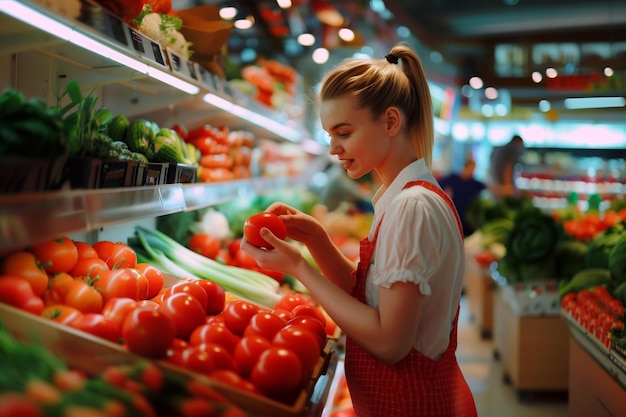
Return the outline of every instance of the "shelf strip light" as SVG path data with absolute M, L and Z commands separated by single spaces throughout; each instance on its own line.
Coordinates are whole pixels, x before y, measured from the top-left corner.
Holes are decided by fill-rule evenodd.
M 567 98 L 564 100 L 564 104 L 567 109 L 582 109 L 601 108 L 624 107 L 626 104 L 626 99 L 623 97 L 589 97 L 587 98 Z
M 63 23 L 56 20 L 33 8 L 15 0 L 0 0 L 0 11 L 25 23 L 47 32 L 52 35 L 82 48 L 93 52 L 103 57 L 113 60 L 138 72 L 142 73 L 189 94 L 194 95 L 200 92 L 199 87 L 178 78 L 164 71 L 146 64 L 136 59 L 130 57 L 86 35 Z
M 209 93 L 203 96 L 203 101 L 207 103 L 222 109 L 240 118 L 252 123 L 278 135 L 292 142 L 300 142 L 301 136 L 298 131 L 273 120 L 267 117 L 263 116 L 236 104 L 222 98 L 212 93 Z

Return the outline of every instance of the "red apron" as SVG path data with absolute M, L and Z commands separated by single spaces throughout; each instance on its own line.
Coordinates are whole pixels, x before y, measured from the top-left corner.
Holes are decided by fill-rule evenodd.
M 346 342 L 345 367 L 346 378 L 356 416 L 361 417 L 477 417 L 477 412 L 472 394 L 456 360 L 458 307 L 447 349 L 439 360 L 435 361 L 413 349 L 404 359 L 393 365 L 387 365 L 379 361 L 349 338 Z M 359 300 L 366 303 L 365 288 L 366 275 L 382 219 L 371 242 L 366 237 L 361 241 L 360 260 L 356 272 L 356 284 L 352 294 Z M 423 181 L 414 181 L 406 184 L 404 188 L 419 185 L 438 193 L 447 203 L 455 214 L 461 237 L 462 229 L 460 220 L 452 202 L 446 194 L 433 184 Z

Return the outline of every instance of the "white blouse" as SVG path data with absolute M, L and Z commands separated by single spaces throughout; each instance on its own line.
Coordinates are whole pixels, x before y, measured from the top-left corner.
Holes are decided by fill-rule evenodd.
M 402 190 L 407 182 L 421 180 L 439 185 L 422 158 L 404 168 L 386 190 L 379 190 L 374 197 L 374 216 L 368 238 L 372 239 L 378 224 L 384 215 L 367 275 L 366 296 L 368 304 L 374 307 L 378 306 L 378 286 L 389 288 L 396 282 L 413 282 L 419 286 L 421 293 L 425 296 L 418 317 L 411 318 L 419 322 L 413 348 L 432 359 L 437 359 L 443 354 L 447 347 L 463 284 L 465 263 L 463 243 L 454 214 L 443 198 L 436 193 L 421 186 L 415 186 Z

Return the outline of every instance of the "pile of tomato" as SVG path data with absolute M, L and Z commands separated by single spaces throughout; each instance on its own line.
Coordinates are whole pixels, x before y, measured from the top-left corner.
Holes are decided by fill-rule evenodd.
M 606 287 L 602 286 L 597 286 L 591 289 L 586 289 L 582 290 L 577 293 L 568 293 L 561 300 L 561 308 L 567 314 L 591 335 L 597 339 L 600 343 L 608 348 L 610 347 L 610 331 L 616 329 L 624 328 L 623 316 L 624 314 L 624 307 L 621 301 L 615 299 Z
M 327 316 L 312 303 L 311 299 L 296 293 L 287 293 L 271 311 L 239 298 L 229 298 L 221 286 L 209 280 L 182 278 L 169 287 L 164 287 L 165 278 L 158 268 L 149 264 L 138 263 L 135 251 L 124 243 L 103 241 L 91 245 L 62 236 L 7 255 L 2 259 L 0 282 L 0 301 L 126 347 L 130 351 L 152 359 L 160 359 L 250 392 L 291 403 L 308 383 L 323 354 L 328 333 L 334 330 L 326 320 Z

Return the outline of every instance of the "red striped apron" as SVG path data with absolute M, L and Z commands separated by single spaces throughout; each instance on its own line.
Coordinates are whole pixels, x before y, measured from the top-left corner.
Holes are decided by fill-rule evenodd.
M 455 354 L 457 343 L 457 327 L 459 308 L 457 308 L 448 347 L 439 360 L 435 361 L 413 349 L 404 359 L 393 365 L 387 365 L 379 361 L 349 338 L 346 342 L 345 371 L 349 390 L 356 416 L 365 417 L 477 417 L 477 412 L 472 394 L 458 365 Z M 371 242 L 366 237 L 361 241 L 360 260 L 356 272 L 356 284 L 352 294 L 359 300 L 366 303 L 365 288 L 366 275 L 382 219 Z M 423 186 L 439 194 L 454 211 L 461 238 L 462 228 L 460 220 L 452 202 L 446 194 L 433 184 L 423 181 L 414 181 L 406 184 L 404 188 L 415 186 Z

